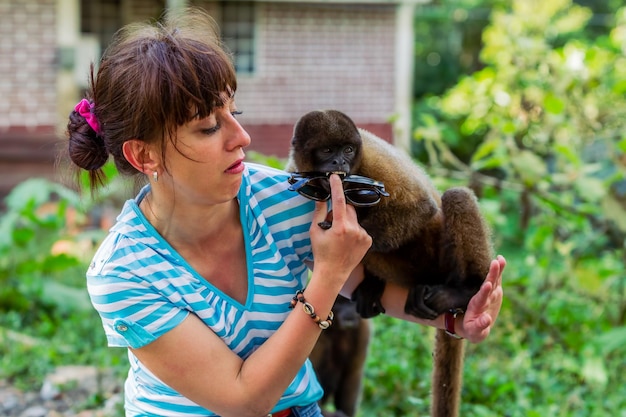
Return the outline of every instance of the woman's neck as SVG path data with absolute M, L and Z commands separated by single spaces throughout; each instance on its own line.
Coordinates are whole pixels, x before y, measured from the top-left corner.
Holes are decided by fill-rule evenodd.
M 239 205 L 237 200 L 233 199 L 225 203 L 216 204 L 211 206 L 191 206 L 179 204 L 177 205 L 167 201 L 163 204 L 153 198 L 152 192 L 148 194 L 138 205 L 148 220 L 159 233 L 164 238 L 175 248 L 181 245 L 199 248 L 218 244 L 231 236 L 234 228 L 238 233 L 241 229 L 239 218 Z

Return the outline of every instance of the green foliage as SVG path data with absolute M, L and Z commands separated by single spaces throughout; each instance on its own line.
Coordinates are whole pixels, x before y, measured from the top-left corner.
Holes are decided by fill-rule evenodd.
M 469 184 L 480 193 L 482 209 L 492 225 L 497 250 L 508 258 L 504 279 L 505 299 L 501 315 L 491 337 L 482 344 L 468 346 L 461 416 L 626 416 L 625 349 L 626 333 L 626 277 L 623 270 L 626 257 L 626 94 L 626 9 L 616 12 L 613 27 L 594 39 L 586 38 L 592 13 L 568 0 L 513 0 L 508 8 L 496 8 L 483 34 L 482 69 L 464 77 L 440 97 L 428 97 L 417 104 L 415 135 L 430 173 L 441 187 L 462 183 Z M 395 375 L 401 383 L 384 378 L 377 379 L 375 391 L 367 384 L 361 415 L 379 415 L 377 410 L 396 410 L 387 415 L 428 415 L 428 391 L 415 382 L 429 383 L 431 365 L 412 355 L 423 348 L 423 342 L 405 346 L 394 358 L 385 353 L 404 342 L 408 328 L 394 322 L 385 327 L 385 340 L 375 340 L 376 348 L 370 353 L 368 374 L 377 375 L 409 357 L 404 374 Z M 407 399 L 415 395 L 424 400 L 410 408 Z
M 267 156 L 255 151 L 247 151 L 246 153 L 248 161 L 268 166 L 279 169 L 284 169 L 287 163 L 286 159 L 280 158 L 273 156 Z
M 414 97 L 419 98 L 430 95 L 438 95 L 442 93 L 456 81 L 460 75 L 470 73 L 480 68 L 481 64 L 478 58 L 478 54 L 480 50 L 480 34 L 488 22 L 488 18 L 491 8 L 500 5 L 507 4 L 507 0 L 438 0 L 419 5 L 416 10 L 414 27 L 415 35 L 414 52 L 415 58 Z
M 46 285 L 50 279 L 81 264 L 78 259 L 65 253 L 55 253 L 51 251 L 53 244 L 60 238 L 59 231 L 65 227 L 68 205 L 78 205 L 78 197 L 68 189 L 41 179 L 32 179 L 17 186 L 6 199 L 7 212 L 0 220 L 0 283 L 2 284 L 0 292 L 0 311 L 16 311 L 22 313 L 27 322 L 40 319 L 42 314 L 46 316 L 52 306 L 47 298 Z
M 430 375 L 432 367 L 431 351 L 434 333 L 432 329 L 382 316 L 372 319 L 374 333 L 369 350 L 364 381 L 362 407 L 360 415 L 385 417 L 398 416 L 429 416 L 429 409 Z
M 124 351 L 115 352 L 107 348 L 104 333 L 96 330 L 101 327 L 100 319 L 91 306 L 85 287 L 84 274 L 96 244 L 104 235 L 103 231 L 78 229 L 87 219 L 86 206 L 75 192 L 61 185 L 42 179 L 32 179 L 17 185 L 5 199 L 7 210 L 0 218 L 0 379 L 5 379 L 24 389 L 37 389 L 46 374 L 59 364 L 89 364 L 122 369 Z

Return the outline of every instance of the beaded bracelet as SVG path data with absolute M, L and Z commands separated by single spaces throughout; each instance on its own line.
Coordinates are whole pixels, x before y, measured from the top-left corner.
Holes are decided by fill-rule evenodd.
M 323 330 L 324 330 L 330 327 L 334 318 L 334 314 L 332 310 L 330 312 L 326 320 L 322 320 L 315 312 L 315 310 L 313 306 L 305 300 L 303 293 L 304 290 L 298 290 L 295 295 L 292 299 L 290 303 L 290 308 L 293 309 L 299 301 L 302 303 L 304 312 L 309 315 L 318 326 Z

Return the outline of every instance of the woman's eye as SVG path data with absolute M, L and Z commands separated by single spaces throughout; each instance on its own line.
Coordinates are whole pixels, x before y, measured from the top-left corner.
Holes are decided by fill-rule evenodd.
M 221 128 L 221 124 L 218 118 L 218 120 L 215 125 L 215 126 L 208 128 L 202 129 L 202 133 L 206 135 L 210 135 L 215 133 Z M 234 117 L 235 117 L 243 113 L 244 112 L 240 111 L 234 110 L 236 111 L 231 111 L 230 114 Z
M 202 129 L 203 134 L 209 135 L 212 134 L 216 133 L 220 128 L 221 127 L 219 123 L 216 124 L 216 125 L 210 128 L 204 129 Z

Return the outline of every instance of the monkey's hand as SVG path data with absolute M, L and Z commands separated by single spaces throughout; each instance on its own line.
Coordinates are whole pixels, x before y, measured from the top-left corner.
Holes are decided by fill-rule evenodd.
M 415 285 L 410 287 L 405 306 L 405 313 L 421 318 L 428 319 L 433 319 L 439 316 L 440 312 L 432 308 L 426 304 L 426 299 L 428 298 L 428 294 L 438 290 L 443 290 L 442 286 L 433 287 L 426 285 Z
M 405 307 L 405 312 L 421 318 L 432 319 L 449 310 L 454 309 L 459 309 L 465 311 L 471 298 L 478 292 L 479 286 L 470 285 L 469 281 L 466 285 L 451 286 L 447 285 L 415 285 L 410 288 Z
M 332 220 L 333 216 L 332 214 L 332 210 L 330 210 L 327 215 L 326 219 L 324 221 L 320 222 L 318 222 L 318 226 L 323 229 L 326 230 L 330 229 L 332 226 Z
M 461 328 L 458 333 L 472 343 L 478 343 L 484 340 L 489 334 L 499 314 L 503 298 L 502 279 L 502 273 L 506 265 L 505 257 L 499 256 L 492 261 L 486 279 L 477 294 L 470 300 L 467 310 L 463 317 Z

